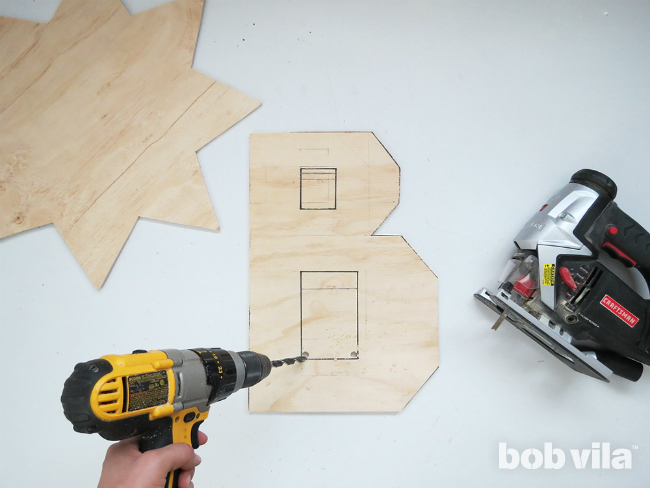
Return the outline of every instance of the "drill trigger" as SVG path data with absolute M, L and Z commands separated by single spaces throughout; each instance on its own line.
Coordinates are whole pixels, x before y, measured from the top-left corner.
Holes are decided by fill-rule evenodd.
M 199 421 L 198 421 L 192 426 L 191 433 L 191 445 L 193 449 L 197 449 L 199 446 L 199 435 L 198 437 L 199 429 L 200 426 L 203 422 L 203 420 Z

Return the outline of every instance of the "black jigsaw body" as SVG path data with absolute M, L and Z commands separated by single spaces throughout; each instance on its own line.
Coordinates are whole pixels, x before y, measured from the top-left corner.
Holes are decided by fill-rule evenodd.
M 615 204 L 616 186 L 607 176 L 592 170 L 581 170 L 574 174 L 569 184 L 549 200 L 518 234 L 515 241 L 519 249 L 506 268 L 496 294 L 482 288 L 474 297 L 500 314 L 495 329 L 506 319 L 563 362 L 577 371 L 607 381 L 613 373 L 633 381 L 638 380 L 643 370 L 641 363 L 650 365 L 650 302 L 642 297 L 597 259 L 602 249 L 627 267 L 638 269 L 646 282 L 650 284 L 650 235 Z

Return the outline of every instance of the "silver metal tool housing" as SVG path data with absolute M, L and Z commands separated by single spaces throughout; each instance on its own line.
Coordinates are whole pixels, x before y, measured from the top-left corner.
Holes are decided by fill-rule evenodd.
M 569 183 L 550 199 L 547 204 L 528 221 L 514 239 L 519 249 L 537 251 L 541 277 L 545 265 L 555 265 L 559 254 L 592 255 L 591 251 L 574 235 L 575 228 L 599 196 L 596 191 L 578 183 Z M 547 285 L 542 282 L 540 286 L 541 299 L 550 309 L 555 309 L 555 291 L 553 285 Z
M 173 405 L 175 411 L 179 411 L 194 407 L 197 407 L 201 412 L 209 410 L 209 406 L 207 402 L 212 388 L 206 381 L 206 373 L 205 368 L 201 359 L 197 354 L 190 350 L 167 349 L 162 351 L 175 362 L 172 370 L 176 377 L 176 394 Z

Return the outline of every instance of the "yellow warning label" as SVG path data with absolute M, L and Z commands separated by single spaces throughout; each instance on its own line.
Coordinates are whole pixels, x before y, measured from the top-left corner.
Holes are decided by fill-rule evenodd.
M 555 277 L 555 264 L 544 264 L 543 271 L 542 284 L 545 286 L 553 286 Z
M 157 372 L 144 373 L 127 377 L 129 393 L 128 400 L 128 411 L 130 412 L 148 408 L 164 404 L 167 402 L 169 394 L 168 376 L 166 371 L 155 371 Z

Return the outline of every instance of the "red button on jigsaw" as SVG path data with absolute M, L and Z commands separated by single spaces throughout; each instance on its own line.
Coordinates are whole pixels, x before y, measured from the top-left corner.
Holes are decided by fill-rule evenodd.
M 577 285 L 572 277 L 570 270 L 566 267 L 562 267 L 559 269 L 559 273 L 562 280 L 567 286 L 574 290 L 577 289 Z

